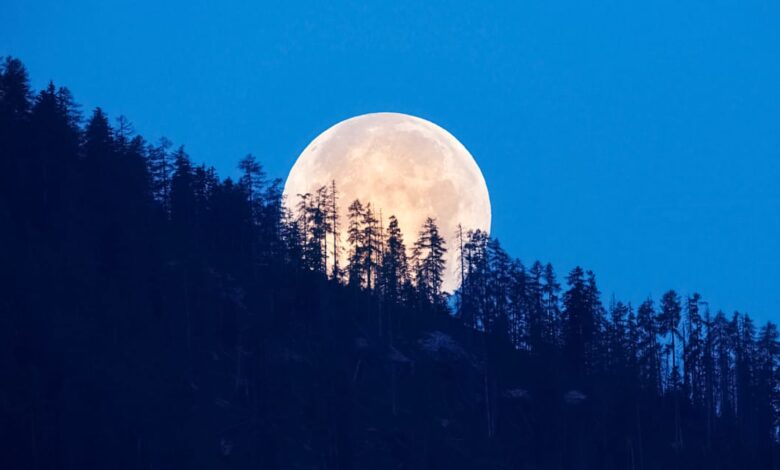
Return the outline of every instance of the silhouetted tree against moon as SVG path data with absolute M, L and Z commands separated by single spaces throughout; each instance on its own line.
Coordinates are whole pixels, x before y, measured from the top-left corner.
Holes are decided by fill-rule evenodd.
M 428 217 L 419 233 L 418 239 L 414 244 L 412 260 L 414 266 L 416 286 L 422 296 L 435 306 L 443 303 L 442 292 L 445 264 L 444 255 L 447 251 L 444 240 L 439 233 L 438 228 L 434 220 Z
M 605 309 L 594 273 L 576 266 L 561 287 L 551 264 L 514 259 L 494 236 L 465 224 L 447 241 L 432 214 L 413 232 L 404 234 L 392 207 L 378 207 L 374 201 L 345 200 L 338 181 L 328 180 L 300 196 L 284 197 L 281 180 L 269 180 L 258 161 L 249 155 L 239 162 L 240 180 L 224 179 L 166 139 L 150 146 L 123 117 L 114 126 L 100 107 L 83 122 L 69 91 L 51 84 L 34 94 L 21 61 L 7 57 L 0 67 L 0 401 L 0 467 L 12 469 L 101 468 L 537 469 L 780 468 L 780 332 L 772 322 L 757 327 L 747 314 L 714 311 L 698 293 L 682 297 L 671 289 L 655 303 L 649 298 L 637 305 L 613 297 Z M 456 271 L 459 282 L 449 298 L 442 289 L 448 268 Z
M 409 282 L 409 270 L 405 243 L 396 217 L 391 214 L 386 233 L 386 248 L 382 254 L 381 273 L 383 294 L 391 303 L 398 303 L 401 299 L 403 285 Z
M 363 232 L 362 236 L 363 244 L 362 248 L 363 254 L 363 270 L 365 278 L 366 287 L 373 290 L 376 286 L 376 282 L 380 249 L 380 242 L 381 232 L 379 226 L 379 222 L 369 202 L 365 207 L 362 216 L 362 228 Z
M 365 257 L 366 250 L 365 245 L 365 231 L 363 227 L 365 216 L 365 211 L 360 201 L 356 199 L 349 205 L 348 220 L 347 241 L 349 244 L 349 259 L 347 268 L 349 281 L 349 284 L 355 286 L 362 286 L 364 281 Z

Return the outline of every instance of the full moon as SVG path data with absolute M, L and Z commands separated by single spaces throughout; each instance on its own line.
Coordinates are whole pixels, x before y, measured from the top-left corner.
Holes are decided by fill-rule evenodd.
M 347 207 L 357 198 L 364 206 L 369 202 L 377 217 L 381 212 L 385 229 L 389 215 L 396 215 L 409 254 L 427 216 L 434 218 L 446 242 L 446 269 L 442 289 L 452 293 L 459 285 L 458 224 L 464 231 L 479 229 L 489 233 L 491 221 L 491 207 L 486 183 L 477 163 L 467 149 L 449 132 L 429 121 L 409 115 L 397 113 L 371 113 L 347 119 L 325 130 L 305 148 L 293 166 L 285 183 L 284 193 L 287 206 L 293 210 L 301 194 L 314 193 L 321 187 L 335 182 L 338 193 L 341 231 L 338 244 L 345 249 L 339 257 L 340 266 L 346 266 L 346 245 Z

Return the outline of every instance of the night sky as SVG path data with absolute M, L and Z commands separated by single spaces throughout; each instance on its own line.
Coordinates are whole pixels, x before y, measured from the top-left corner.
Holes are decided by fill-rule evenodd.
M 249 151 L 262 160 L 271 175 L 284 178 L 300 151 L 320 132 L 344 118 L 369 112 L 394 111 L 421 116 L 449 130 L 472 152 L 486 178 L 493 206 L 493 232 L 512 254 L 528 264 L 536 258 L 554 263 L 561 276 L 577 264 L 596 271 L 603 293 L 636 303 L 674 287 L 685 295 L 697 289 L 714 309 L 745 311 L 762 321 L 779 319 L 780 287 L 780 3 L 772 1 L 534 2 L 499 3 L 418 1 L 370 2 L 228 2 L 135 0 L 131 2 L 4 0 L 0 13 L 0 55 L 12 54 L 25 61 L 37 89 L 51 79 L 70 88 L 86 112 L 99 104 L 113 117 L 123 113 L 134 122 L 136 130 L 153 142 L 163 135 L 184 146 L 196 161 L 215 165 L 223 176 L 236 176 L 236 162 Z

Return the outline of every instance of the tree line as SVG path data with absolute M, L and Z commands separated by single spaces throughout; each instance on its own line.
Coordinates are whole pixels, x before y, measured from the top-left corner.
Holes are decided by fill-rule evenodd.
M 408 245 L 393 214 L 385 219 L 369 201 L 348 201 L 347 220 L 340 220 L 337 181 L 285 202 L 280 179 L 270 179 L 255 157 L 248 155 L 239 162 L 240 177 L 220 179 L 213 167 L 194 164 L 185 149 L 164 138 L 152 144 L 136 134 L 126 117 L 112 123 L 99 107 L 85 119 L 68 89 L 51 84 L 34 94 L 22 62 L 6 57 L 0 71 L 0 234 L 3 253 L 1 317 L 2 369 L 9 385 L 2 394 L 2 413 L 9 424 L 0 432 L 14 468 L 100 467 L 114 450 L 128 456 L 127 468 L 162 462 L 199 466 L 180 454 L 204 437 L 187 434 L 169 443 L 161 436 L 173 433 L 166 406 L 200 414 L 197 398 L 204 388 L 232 399 L 201 419 L 214 427 L 234 405 L 244 410 L 238 429 L 220 430 L 217 463 L 237 457 L 235 432 L 251 442 L 239 462 L 284 469 L 285 439 L 274 436 L 282 428 L 317 454 L 315 468 L 357 468 L 357 448 L 374 439 L 354 423 L 369 417 L 424 441 L 425 445 L 398 444 L 397 455 L 408 455 L 404 468 L 438 468 L 432 455 L 444 462 L 451 427 L 426 423 L 424 437 L 414 434 L 433 407 L 411 393 L 406 404 L 421 416 L 398 422 L 404 387 L 443 387 L 435 412 L 470 423 L 471 460 L 524 468 L 777 468 L 780 433 L 780 342 L 776 324 L 756 325 L 746 313 L 714 311 L 698 293 L 684 296 L 672 290 L 636 305 L 613 298 L 605 303 L 593 273 L 575 266 L 560 283 L 552 265 L 537 261 L 527 265 L 509 255 L 489 233 L 459 227 L 456 240 L 444 240 L 434 219 L 429 217 Z M 317 390 L 306 426 L 291 429 L 268 403 L 300 403 L 288 395 L 298 377 L 277 367 L 302 355 L 318 365 L 302 376 Z M 426 333 L 432 338 L 456 338 L 476 360 L 437 364 L 426 379 L 407 367 Z M 371 362 L 361 345 L 356 353 L 332 347 L 353 332 L 386 350 L 390 365 L 375 376 L 360 369 Z M 390 383 L 392 413 L 370 400 L 359 412 L 359 385 Z M 442 290 L 447 250 L 457 252 L 460 287 L 450 295 Z M 137 416 L 126 416 L 110 397 L 125 397 Z M 475 391 L 455 396 L 459 384 L 447 381 L 454 373 Z M 354 354 L 360 354 L 341 379 L 337 371 Z M 95 451 L 83 442 L 102 441 L 107 447 Z M 177 377 L 187 393 L 161 377 Z M 150 389 L 162 398 L 138 399 Z M 545 455 L 520 442 L 535 442 Z M 559 402 L 542 398 L 562 392 Z M 127 425 L 103 434 L 118 421 Z
M 337 184 L 335 180 L 328 185 L 320 187 L 316 192 L 297 195 L 296 211 L 286 210 L 284 219 L 287 247 L 292 255 L 290 261 L 311 271 L 316 272 L 338 283 L 371 291 L 389 302 L 400 303 L 418 301 L 417 296 L 433 305 L 445 306 L 446 301 L 442 286 L 445 274 L 445 262 L 446 244 L 434 219 L 429 216 L 421 227 L 409 253 L 396 215 L 390 215 L 386 228 L 381 211 L 377 212 L 369 201 L 364 205 L 358 198 L 348 205 L 346 232 L 346 247 L 339 246 L 341 236 Z M 338 262 L 346 251 L 346 265 L 342 268 Z
M 535 261 L 528 269 L 520 260 L 509 257 L 498 240 L 479 230 L 465 232 L 458 226 L 458 254 L 461 285 L 454 294 L 455 305 L 451 313 L 467 327 L 482 332 L 517 349 L 538 356 L 560 355 L 572 387 L 590 380 L 621 384 L 633 394 L 653 396 L 673 403 L 673 429 L 669 436 L 674 446 L 685 446 L 684 416 L 705 417 L 705 445 L 710 449 L 723 428 L 736 427 L 746 445 L 764 446 L 765 453 L 777 442 L 780 422 L 780 409 L 778 328 L 770 321 L 758 329 L 749 315 L 737 312 L 728 317 L 722 310 L 712 314 L 708 303 L 696 292 L 684 298 L 673 289 L 664 293 L 656 304 L 650 297 L 636 307 L 614 298 L 604 306 L 594 273 L 576 266 L 565 278 L 567 289 L 563 292 L 552 265 Z M 387 229 L 383 231 L 370 203 L 364 206 L 357 199 L 349 205 L 347 284 L 369 289 L 390 303 L 417 302 L 421 298 L 432 305 L 447 308 L 446 294 L 441 291 L 446 245 L 433 219 L 427 218 L 409 258 L 395 216 L 390 216 Z M 335 181 L 330 188 L 323 186 L 313 198 L 310 194 L 300 195 L 297 224 L 304 227 L 304 245 L 316 247 L 310 258 L 318 261 L 308 268 L 326 274 L 324 266 L 328 244 L 325 235 L 330 231 L 332 240 L 338 239 Z M 336 263 L 330 277 L 344 283 Z

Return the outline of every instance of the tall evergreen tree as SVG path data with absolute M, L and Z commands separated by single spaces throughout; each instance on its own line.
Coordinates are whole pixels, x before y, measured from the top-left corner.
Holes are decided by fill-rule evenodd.
M 657 319 L 659 330 L 659 334 L 665 335 L 669 338 L 664 350 L 666 358 L 668 375 L 668 389 L 675 391 L 680 387 L 680 374 L 677 364 L 677 349 L 676 344 L 678 339 L 681 338 L 679 327 L 682 309 L 680 303 L 679 297 L 675 291 L 671 290 L 662 295 L 661 306 Z M 671 357 L 671 365 L 668 363 Z
M 380 229 L 379 222 L 371 206 L 369 202 L 362 213 L 363 247 L 363 271 L 367 289 L 375 288 L 380 259 L 382 251 L 382 233 Z
M 550 294 L 549 290 L 545 293 L 542 281 L 544 274 L 544 268 L 540 261 L 536 261 L 531 267 L 528 273 L 526 285 L 526 299 L 528 330 L 528 338 L 529 346 L 532 351 L 539 351 L 545 342 L 549 327 L 547 320 L 547 311 L 545 303 L 545 294 Z
M 716 398 L 715 408 L 720 412 L 721 416 L 725 416 L 729 420 L 733 419 L 734 407 L 734 402 L 732 394 L 732 337 L 729 322 L 722 311 L 718 311 L 713 321 L 710 329 L 711 339 L 713 345 L 714 367 Z
M 330 217 L 329 221 L 329 225 L 331 233 L 332 243 L 332 250 L 330 255 L 332 259 L 331 272 L 331 278 L 337 281 L 341 278 L 341 270 L 339 265 L 340 249 L 338 243 L 340 239 L 340 220 L 338 212 L 338 194 L 336 186 L 336 181 L 332 179 L 331 183 L 329 197 L 329 213 Z
M 4 58 L 0 71 L 0 95 L 2 95 L 2 100 L 0 100 L 0 115 L 4 129 L 8 129 L 11 124 L 26 119 L 31 107 L 31 98 L 32 94 L 27 70 L 20 60 L 9 56 Z
M 267 184 L 263 195 L 264 203 L 260 226 L 261 251 L 261 255 L 264 259 L 265 264 L 271 264 L 276 263 L 285 256 L 284 243 L 284 230 L 283 226 L 285 217 L 285 213 L 283 198 L 283 184 L 281 179 L 275 178 Z
M 416 286 L 421 295 L 434 305 L 444 306 L 444 301 L 441 290 L 444 277 L 445 263 L 444 255 L 447 251 L 444 238 L 440 234 L 434 219 L 428 217 L 425 222 L 414 245 L 413 255 Z
M 684 374 L 684 385 L 687 392 L 690 396 L 693 403 L 699 406 L 703 404 L 704 400 L 704 390 L 705 390 L 703 365 L 704 347 L 704 322 L 700 312 L 700 307 L 701 297 L 697 292 L 687 298 L 686 309 L 686 324 L 687 336 L 683 352 Z
M 364 285 L 364 271 L 366 251 L 365 244 L 365 234 L 364 229 L 365 211 L 362 204 L 359 200 L 355 200 L 350 205 L 348 209 L 348 220 L 347 241 L 350 245 L 348 264 L 347 268 L 348 274 L 348 281 L 350 285 L 358 287 Z
M 519 260 L 515 259 L 511 263 L 509 271 L 509 292 L 510 306 L 508 322 L 509 322 L 509 338 L 514 347 L 520 349 L 531 349 L 531 353 L 540 353 L 541 351 L 532 349 L 529 339 L 529 304 L 527 294 L 529 281 L 525 266 Z
M 661 390 L 660 377 L 660 350 L 657 339 L 658 331 L 656 320 L 655 312 L 652 300 L 648 299 L 639 306 L 637 314 L 637 330 L 638 334 L 637 351 L 637 359 L 639 370 L 640 383 L 643 389 L 651 393 L 656 393 Z
M 497 239 L 493 238 L 488 241 L 487 249 L 489 269 L 488 291 L 489 295 L 488 311 L 486 317 L 486 332 L 503 337 L 508 334 L 510 327 L 509 319 L 511 314 L 511 303 L 512 261 Z
M 609 367 L 613 373 L 624 373 L 629 365 L 627 361 L 629 354 L 630 345 L 627 344 L 628 334 L 628 316 L 629 310 L 628 306 L 613 297 L 612 301 L 609 308 L 609 321 L 607 329 L 607 337 L 608 347 L 607 356 L 609 359 Z
M 553 346 L 561 346 L 561 330 L 560 322 L 561 316 L 559 295 L 561 287 L 557 281 L 554 269 L 551 263 L 546 263 L 544 270 L 542 288 L 542 293 L 544 308 L 544 336 L 549 344 Z
M 564 331 L 566 356 L 575 380 L 581 379 L 593 370 L 596 353 L 594 339 L 599 328 L 597 315 L 601 306 L 597 299 L 597 290 L 591 273 L 586 277 L 585 272 L 579 267 L 575 267 L 569 274 L 567 278 L 568 289 L 563 295 L 564 315 Z
M 195 224 L 196 218 L 195 192 L 193 168 L 189 156 L 184 150 L 182 145 L 173 153 L 174 165 L 174 172 L 171 179 L 171 219 L 173 226 L 179 230 L 178 235 L 185 239 L 187 238 Z
M 267 182 L 266 174 L 262 166 L 252 154 L 247 154 L 244 158 L 239 161 L 239 168 L 242 173 L 240 183 L 247 195 L 250 206 L 252 209 L 253 219 L 258 226 L 261 222 L 264 206 L 264 198 Z
M 386 248 L 383 254 L 381 265 L 381 283 L 383 293 L 386 299 L 393 303 L 397 303 L 401 300 L 402 290 L 404 286 L 409 280 L 408 261 L 407 263 L 406 249 L 401 231 L 396 216 L 390 215 L 386 237 Z
M 485 310 L 485 301 L 487 294 L 488 264 L 487 249 L 488 237 L 486 233 L 478 230 L 468 232 L 461 257 L 465 262 L 465 277 L 458 291 L 459 299 L 459 315 L 464 324 L 471 328 L 478 330 L 484 330 L 486 322 L 484 314 Z
M 757 424 L 757 417 L 755 413 L 756 373 L 755 366 L 757 353 L 755 324 L 747 314 L 736 314 L 737 329 L 734 365 L 736 369 L 735 374 L 736 402 L 739 428 L 744 436 L 750 440 L 754 440 L 758 438 L 753 432 Z
M 156 146 L 147 146 L 147 152 L 148 166 L 151 177 L 153 194 L 160 205 L 165 214 L 169 214 L 170 210 L 171 184 L 174 167 L 174 159 L 170 151 L 172 144 L 166 137 L 161 138 Z
M 29 140 L 29 131 L 28 122 L 31 105 L 31 90 L 27 71 L 20 60 L 10 57 L 5 57 L 0 68 L 0 147 L 2 151 L 0 155 L 0 201 L 9 201 L 8 206 L 5 211 L 11 212 L 23 205 L 11 202 L 18 202 L 19 192 L 26 190 L 15 177 L 24 175 L 24 157 Z
M 40 92 L 35 99 L 29 117 L 32 146 L 27 157 L 18 168 L 23 171 L 29 182 L 26 188 L 19 188 L 17 195 L 24 194 L 30 204 L 29 209 L 31 216 L 36 218 L 37 223 L 41 223 L 43 217 L 52 220 L 57 219 L 59 224 L 66 223 L 62 218 L 70 185 L 78 184 L 73 179 L 73 169 L 77 163 L 80 137 L 76 112 L 68 91 L 63 88 L 58 89 L 50 82 L 48 87 Z M 52 227 L 55 232 L 64 228 L 61 226 L 56 229 Z

